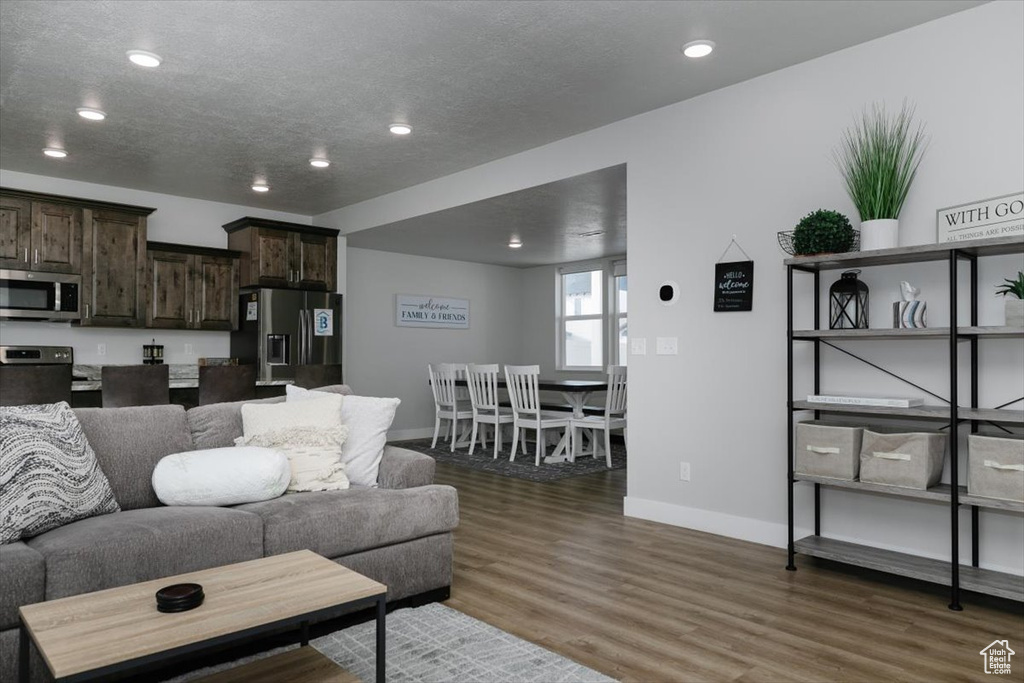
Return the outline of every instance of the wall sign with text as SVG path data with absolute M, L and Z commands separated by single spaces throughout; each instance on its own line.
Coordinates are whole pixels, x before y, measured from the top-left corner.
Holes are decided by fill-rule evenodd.
M 396 326 L 459 329 L 469 329 L 469 300 L 426 296 L 397 294 L 396 299 Z
M 736 262 L 721 262 L 716 264 L 715 273 L 715 285 L 714 312 L 751 311 L 752 307 L 754 267 L 754 261 L 740 261 Z
M 937 243 L 944 243 L 975 239 L 1024 235 L 1024 192 L 939 209 L 936 216 L 937 230 Z

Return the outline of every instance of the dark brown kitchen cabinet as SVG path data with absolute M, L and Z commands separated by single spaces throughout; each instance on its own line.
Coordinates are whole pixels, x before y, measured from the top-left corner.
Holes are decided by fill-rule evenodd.
M 29 269 L 31 265 L 31 204 L 29 200 L 0 194 L 0 268 L 17 269 Z
M 245 217 L 222 226 L 228 234 L 228 247 L 241 252 L 241 287 L 251 286 L 336 291 L 337 255 L 338 230 L 252 217 Z
M 240 252 L 236 251 L 154 242 L 149 242 L 147 250 L 147 275 L 146 279 L 147 297 L 146 326 L 152 328 L 175 329 L 220 330 L 229 331 L 235 329 L 238 313 L 238 297 L 240 277 Z
M 147 218 L 143 215 L 112 210 L 86 208 L 84 213 L 83 286 L 83 308 L 80 326 L 144 327 L 146 320 L 145 291 Z
M 81 274 L 82 250 L 82 219 L 83 209 L 79 206 L 4 194 L 0 194 L 0 267 L 14 269 L 73 274 Z
M 85 326 L 144 327 L 146 318 L 145 291 L 147 218 L 156 209 L 131 205 L 6 188 L 0 188 L 0 267 L 81 275 L 81 318 L 73 323 Z

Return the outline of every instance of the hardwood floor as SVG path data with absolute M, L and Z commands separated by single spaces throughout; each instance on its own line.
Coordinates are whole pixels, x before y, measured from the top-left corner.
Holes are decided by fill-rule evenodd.
M 455 575 L 450 606 L 622 681 L 988 681 L 979 651 L 995 639 L 1008 639 L 1017 653 L 1009 680 L 1024 681 L 1024 611 L 1016 604 L 967 593 L 964 612 L 949 612 L 944 588 L 799 557 L 797 572 L 786 572 L 783 550 L 621 516 L 626 471 L 615 471 L 549 483 L 526 482 L 438 463 L 436 481 L 459 489 L 461 523 L 455 535 Z

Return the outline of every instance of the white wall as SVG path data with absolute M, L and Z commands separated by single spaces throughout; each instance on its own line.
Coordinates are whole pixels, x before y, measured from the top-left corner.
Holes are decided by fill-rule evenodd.
M 308 224 L 312 221 L 309 216 L 267 210 L 252 206 L 235 205 L 9 171 L 0 170 L 0 186 L 10 188 L 151 207 L 158 209 L 147 219 L 148 240 L 221 248 L 227 248 L 227 236 L 221 225 L 247 215 Z M 229 355 L 229 333 L 210 331 L 131 330 L 107 328 L 81 328 L 62 323 L 2 321 L 0 325 L 0 342 L 6 345 L 27 344 L 68 345 L 74 348 L 76 362 L 86 364 L 127 364 L 141 362 L 141 345 L 154 338 L 164 346 L 167 363 L 195 363 L 198 357 L 221 357 Z M 98 344 L 106 344 L 106 356 L 98 356 Z M 344 264 L 344 243 L 339 248 L 339 260 Z M 193 354 L 185 354 L 185 344 L 193 345 Z M 338 280 L 343 282 L 345 272 L 341 269 Z
M 817 207 L 835 208 L 857 218 L 828 156 L 843 130 L 866 105 L 881 100 L 894 107 L 911 98 L 934 140 L 901 217 L 901 244 L 934 242 L 936 208 L 1021 190 L 1024 180 L 1024 3 L 995 2 L 637 117 L 318 217 L 351 232 L 626 162 L 629 191 L 630 330 L 638 337 L 679 336 L 681 355 L 630 357 L 630 461 L 626 513 L 779 545 L 785 540 L 785 278 L 775 234 Z M 840 491 L 827 491 L 824 520 L 825 533 L 937 556 L 948 553 L 947 508 Z M 752 313 L 711 313 L 713 265 L 733 233 L 758 265 Z M 1024 521 L 1018 516 L 984 512 L 982 565 L 1024 571 Z M 986 340 L 983 406 L 1020 396 L 1021 349 Z M 933 265 L 864 274 L 875 293 L 876 313 L 883 313 L 899 279 L 914 279 L 934 307 L 932 325 L 940 324 L 942 266 Z M 941 341 L 934 347 L 871 346 L 865 349 L 877 363 L 909 369 L 942 391 L 946 366 Z M 890 389 L 874 375 L 840 361 L 827 353 L 826 390 Z M 683 294 L 677 306 L 666 308 L 656 301 L 656 287 L 665 278 L 679 281 Z M 983 267 L 981 292 L 1020 265 L 1017 258 Z M 810 527 L 810 496 L 798 495 L 799 525 Z M 984 296 L 983 322 L 998 322 L 997 303 Z M 678 481 L 679 461 L 692 462 L 692 483 Z M 950 49 L 967 41 L 970 49 Z M 806 372 L 798 391 L 806 391 Z
M 359 394 L 402 398 L 390 438 L 413 438 L 431 434 L 434 414 L 432 397 L 427 379 L 427 364 L 442 362 L 475 363 L 519 363 L 521 322 L 520 285 L 521 273 L 518 269 L 353 248 L 349 248 L 347 294 L 348 343 L 346 381 Z M 395 294 L 417 294 L 470 299 L 470 328 L 465 330 L 406 328 L 395 325 Z

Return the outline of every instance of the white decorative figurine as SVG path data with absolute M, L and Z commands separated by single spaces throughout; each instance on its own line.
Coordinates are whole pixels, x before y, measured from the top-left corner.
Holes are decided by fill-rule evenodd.
M 926 328 L 926 302 L 918 301 L 917 298 L 920 293 L 920 289 L 913 286 L 908 281 L 902 281 L 900 285 L 902 301 L 893 303 L 893 329 L 914 328 Z

